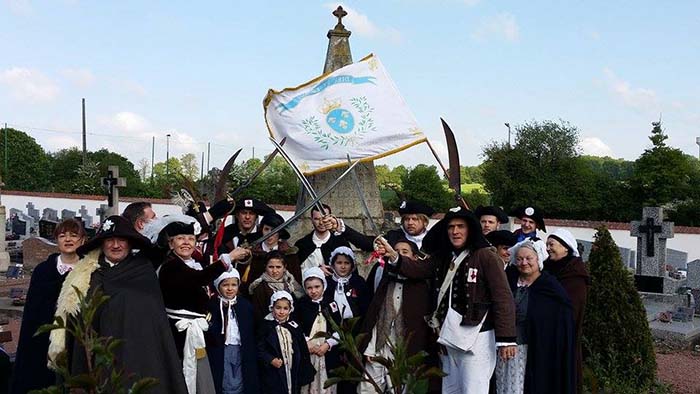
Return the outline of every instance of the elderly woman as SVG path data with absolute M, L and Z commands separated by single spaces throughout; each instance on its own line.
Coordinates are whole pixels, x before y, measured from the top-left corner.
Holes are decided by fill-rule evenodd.
M 66 219 L 57 225 L 54 233 L 59 253 L 52 254 L 35 268 L 32 274 L 27 296 L 27 300 L 24 310 L 15 365 L 14 378 L 11 393 L 24 393 L 30 390 L 43 388 L 55 384 L 56 380 L 55 374 L 47 368 L 47 352 L 49 344 L 49 334 L 34 336 L 37 329 L 42 325 L 52 323 L 59 293 L 65 278 L 79 259 L 76 249 L 85 242 L 86 233 L 81 222 L 75 219 Z
M 542 270 L 544 261 L 547 255 L 545 243 L 541 240 L 527 239 L 515 245 L 513 251 L 512 265 L 507 269 L 509 282 L 516 306 L 516 322 L 518 350 L 516 357 L 509 360 L 498 358 L 496 369 L 496 387 L 499 394 L 531 393 L 544 394 L 565 394 L 574 392 L 574 328 L 571 304 L 563 288 L 555 278 Z
M 161 233 L 167 237 L 170 251 L 158 272 L 159 281 L 165 305 L 178 353 L 183 362 L 183 370 L 189 393 L 196 388 L 196 392 L 214 392 L 214 384 L 204 346 L 192 348 L 187 347 L 193 340 L 186 341 L 187 336 L 198 336 L 203 339 L 202 331 L 206 331 L 207 323 L 205 319 L 208 309 L 209 296 L 206 287 L 224 272 L 231 270 L 233 257 L 239 252 L 235 250 L 227 254 L 222 255 L 220 259 L 208 265 L 204 266 L 193 258 L 196 241 L 194 219 L 187 219 L 187 222 L 175 221 L 165 226 Z M 199 333 L 189 333 L 192 329 L 199 330 Z
M 582 393 L 582 365 L 581 342 L 581 331 L 590 278 L 584 263 L 579 254 L 575 237 L 568 231 L 564 229 L 558 229 L 548 236 L 547 243 L 547 250 L 549 257 L 544 264 L 544 270 L 550 273 L 561 283 L 572 303 L 576 335 L 575 339 L 576 353 L 576 393 Z

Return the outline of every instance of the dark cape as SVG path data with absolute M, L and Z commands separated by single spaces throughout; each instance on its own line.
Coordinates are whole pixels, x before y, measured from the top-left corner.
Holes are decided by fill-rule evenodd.
M 282 353 L 276 330 L 277 321 L 266 319 L 262 321 L 258 343 L 258 358 L 262 364 L 260 374 L 264 393 L 288 393 L 287 381 L 284 367 L 276 368 L 270 362 L 275 358 L 283 359 Z M 285 328 L 289 330 L 293 339 L 293 356 L 291 372 L 292 382 L 291 393 L 299 394 L 302 386 L 312 383 L 316 371 L 310 361 L 310 356 L 303 332 L 297 323 L 291 320 L 282 324 Z
M 66 275 L 60 275 L 57 270 L 57 259 L 60 254 L 56 253 L 49 256 L 47 260 L 37 265 L 32 274 L 23 314 L 15 363 L 13 378 L 10 393 L 23 394 L 31 390 L 44 388 L 56 384 L 56 374 L 47 367 L 47 354 L 49 343 L 49 334 L 45 333 L 35 337 L 34 334 L 41 325 L 52 323 L 56 307 L 56 302 Z
M 371 300 L 370 297 L 370 293 L 365 281 L 356 271 L 353 271 L 349 280 L 344 288 L 347 300 L 353 313 L 353 317 L 360 317 L 360 323 L 365 315 Z M 334 296 L 338 283 L 333 278 L 333 276 L 327 276 L 327 287 L 324 293 L 324 298 L 330 300 L 334 300 Z M 360 327 L 359 323 L 356 327 Z
M 295 309 L 293 313 L 293 320 L 299 323 L 303 332 L 306 337 L 310 335 L 314 322 L 319 314 L 323 314 L 326 319 L 330 317 L 336 324 L 341 325 L 341 317 L 340 312 L 335 301 L 324 296 L 320 303 L 313 302 L 306 294 L 295 303 Z M 339 347 L 335 346 L 328 351 L 325 355 L 326 369 L 328 373 L 340 365 L 339 351 Z M 331 335 L 335 332 L 332 328 L 331 324 L 327 321 L 324 332 Z
M 248 394 L 256 394 L 260 392 L 258 370 L 257 350 L 255 336 L 255 325 L 252 306 L 248 300 L 239 296 L 234 308 L 241 339 L 240 353 L 243 382 L 243 393 Z M 225 339 L 225 334 L 221 334 L 222 330 L 222 324 L 219 297 L 213 297 L 208 303 L 208 310 L 211 315 L 210 327 L 205 334 L 206 348 L 216 391 L 220 394 L 222 390 L 223 380 Z
M 528 345 L 524 392 L 530 394 L 570 394 L 576 392 L 575 353 L 575 331 L 572 305 L 564 289 L 555 277 L 543 271 L 541 275 L 528 287 L 528 300 L 526 320 L 526 336 Z M 518 270 L 508 270 L 509 283 L 514 294 L 517 288 Z
M 551 273 L 560 283 L 566 292 L 572 304 L 574 321 L 576 334 L 575 340 L 576 354 L 576 381 L 577 393 L 582 393 L 583 373 L 583 362 L 581 341 L 582 331 L 582 326 L 587 298 L 588 291 L 591 280 L 583 261 L 580 257 L 574 257 L 570 255 L 558 261 L 554 261 L 547 259 L 544 263 L 544 271 Z
M 128 257 L 112 268 L 104 260 L 104 256 L 100 256 L 99 266 L 91 275 L 89 293 L 99 290 L 110 298 L 98 310 L 93 321 L 93 327 L 100 336 L 110 336 L 123 341 L 114 351 L 117 368 L 124 370 L 129 377 L 125 381 L 125 386 L 129 387 L 139 378 L 150 377 L 158 379 L 158 385 L 148 392 L 165 394 L 178 393 L 187 393 L 181 364 L 167 319 L 163 300 L 155 271 L 151 262 L 142 253 Z M 72 374 L 86 372 L 86 362 L 84 353 L 75 341 L 69 339 L 68 343 L 72 343 L 70 359 Z

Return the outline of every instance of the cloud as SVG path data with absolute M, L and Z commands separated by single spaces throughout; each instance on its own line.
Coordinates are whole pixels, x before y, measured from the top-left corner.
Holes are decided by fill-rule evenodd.
M 15 99 L 34 102 L 49 101 L 53 100 L 59 94 L 59 88 L 52 80 L 42 73 L 36 70 L 19 67 L 14 67 L 0 72 L 0 84 L 6 85 Z
M 121 85 L 127 92 L 140 96 L 145 96 L 147 92 L 145 88 L 140 84 L 136 82 L 127 80 L 123 81 L 121 81 Z
M 506 13 L 502 13 L 497 15 L 492 16 L 482 19 L 476 29 L 472 32 L 471 37 L 478 41 L 486 41 L 493 38 L 496 39 L 502 39 L 511 42 L 515 42 L 519 40 L 519 28 L 515 18 L 512 14 Z
M 398 43 L 402 40 L 402 36 L 399 30 L 391 27 L 380 27 L 370 20 L 368 16 L 359 12 L 353 8 L 341 3 L 340 4 L 347 13 L 347 16 L 343 18 L 343 23 L 347 29 L 360 36 L 371 38 L 385 38 L 392 42 Z M 338 3 L 324 3 L 324 8 L 333 11 L 337 8 Z
M 652 112 L 659 109 L 659 100 L 654 90 L 643 88 L 634 88 L 630 86 L 629 82 L 625 81 L 617 76 L 610 68 L 604 68 L 603 71 L 605 75 L 608 87 L 612 94 L 616 97 L 626 106 L 633 109 L 648 112 Z
M 69 68 L 67 69 L 63 69 L 61 72 L 64 78 L 65 78 L 77 86 L 83 88 L 90 86 L 94 83 L 96 79 L 93 73 L 89 69 L 79 68 Z
M 29 0 L 3 0 L 3 2 L 6 6 L 13 14 L 21 16 L 27 16 L 33 14 L 33 8 Z
M 150 131 L 152 130 L 151 124 L 147 119 L 140 115 L 133 112 L 123 111 L 107 117 L 98 117 L 97 122 L 101 125 L 106 127 L 110 131 L 115 131 L 130 136 L 136 136 L 146 138 L 156 134 Z
M 596 137 L 585 137 L 580 141 L 580 146 L 582 150 L 584 155 L 587 155 L 603 157 L 607 156 L 610 157 L 614 157 L 612 149 L 600 139 Z

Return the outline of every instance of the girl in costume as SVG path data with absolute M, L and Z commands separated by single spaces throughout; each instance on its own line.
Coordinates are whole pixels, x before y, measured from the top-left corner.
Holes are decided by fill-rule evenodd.
M 254 309 L 256 320 L 262 319 L 269 311 L 268 306 L 271 295 L 276 291 L 284 290 L 290 293 L 297 299 L 303 295 L 303 291 L 302 287 L 287 270 L 286 262 L 284 254 L 276 250 L 268 253 L 265 257 L 265 272 L 258 278 L 250 284 L 249 291 Z

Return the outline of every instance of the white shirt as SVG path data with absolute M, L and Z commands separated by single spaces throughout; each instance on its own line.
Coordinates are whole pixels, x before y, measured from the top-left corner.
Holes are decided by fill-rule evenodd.
M 226 328 L 225 339 L 225 345 L 240 345 L 241 343 L 240 331 L 234 311 L 234 305 L 233 300 L 227 300 L 221 299 L 221 306 L 222 310 L 225 305 L 228 304 L 228 324 Z M 222 320 L 222 324 L 224 323 Z

